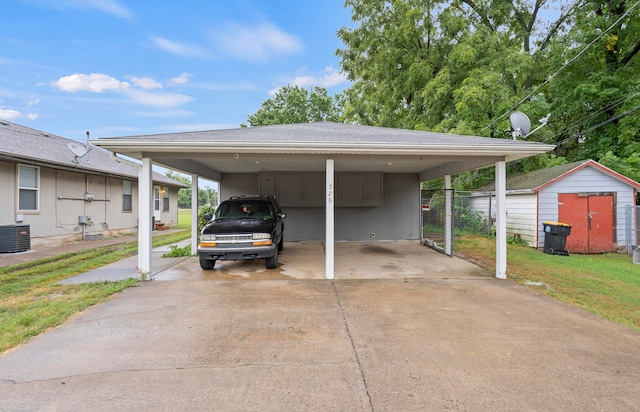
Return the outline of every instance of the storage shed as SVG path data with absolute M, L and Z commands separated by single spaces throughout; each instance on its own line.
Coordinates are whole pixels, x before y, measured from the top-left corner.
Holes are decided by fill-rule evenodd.
M 507 235 L 519 237 L 533 247 L 544 247 L 544 233 L 543 222 L 562 222 L 572 225 L 570 234 L 567 239 L 566 248 L 570 253 L 598 253 L 609 252 L 625 247 L 629 250 L 638 243 L 636 229 L 636 199 L 640 184 L 592 160 L 586 160 L 539 170 L 525 174 L 508 176 L 506 184 Z M 471 209 L 487 216 L 491 214 L 491 192 L 494 188 L 490 186 L 483 191 L 473 192 L 470 202 Z

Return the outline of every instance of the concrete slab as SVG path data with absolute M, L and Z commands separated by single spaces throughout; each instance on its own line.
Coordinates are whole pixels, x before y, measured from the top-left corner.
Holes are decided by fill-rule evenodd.
M 126 290 L 109 301 L 85 311 L 65 325 L 33 338 L 30 342 L 0 356 L 0 410 L 204 410 L 237 411 L 328 410 L 355 411 L 466 410 L 640 410 L 640 333 L 561 303 L 512 282 L 500 280 L 466 262 L 443 256 L 418 245 L 395 242 L 387 244 L 337 244 L 337 281 L 324 280 L 322 244 L 287 244 L 278 269 L 265 270 L 263 262 L 225 262 L 215 271 L 201 271 L 196 257 L 187 259 L 159 273 L 154 280 Z
M 335 244 L 335 279 L 403 279 L 422 278 L 455 279 L 486 277 L 491 276 L 487 272 L 472 264 L 459 258 L 449 257 L 422 245 L 417 241 L 398 241 L 394 242 L 340 242 Z M 324 279 L 325 252 L 323 242 L 286 242 L 284 250 L 280 255 L 278 269 L 266 270 L 264 260 L 234 261 L 217 261 L 214 270 L 201 271 L 197 258 L 189 259 L 163 271 L 156 276 L 155 280 L 275 280 L 296 279 L 301 280 Z
M 130 278 L 141 279 L 141 274 L 137 268 L 137 256 L 133 256 L 122 260 L 67 279 L 60 281 L 59 284 L 77 284 L 108 281 L 113 282 Z M 154 276 L 166 270 L 187 259 L 189 257 L 164 258 L 163 255 L 170 251 L 170 246 L 161 246 L 163 247 L 154 248 L 152 252 L 153 265 L 152 270 Z M 190 243 L 190 240 L 185 240 L 175 245 L 179 247 L 183 247 Z

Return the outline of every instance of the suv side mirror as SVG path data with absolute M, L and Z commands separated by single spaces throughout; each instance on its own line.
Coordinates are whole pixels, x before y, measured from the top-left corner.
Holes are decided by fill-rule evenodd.
M 209 213 L 205 213 L 203 216 L 204 219 L 208 221 L 210 221 L 212 219 L 212 215 Z
M 283 219 L 284 219 L 288 216 L 284 213 L 282 212 L 278 215 Z

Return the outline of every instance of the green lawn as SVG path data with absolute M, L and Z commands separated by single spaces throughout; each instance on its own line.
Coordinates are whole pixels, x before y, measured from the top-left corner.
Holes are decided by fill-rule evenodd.
M 86 308 L 107 299 L 113 294 L 138 283 L 137 279 L 132 279 L 115 282 L 105 282 L 75 285 L 63 285 L 56 283 L 62 280 L 137 254 L 137 241 L 120 244 L 96 248 L 0 269 L 0 353 L 23 342 L 47 329 L 64 323 L 67 319 Z M 153 236 L 153 246 L 172 245 L 191 236 L 189 230 L 163 235 Z
M 528 286 L 555 298 L 640 331 L 640 265 L 633 263 L 630 255 L 614 253 L 594 255 L 578 255 L 562 256 L 545 254 L 541 251 L 527 246 L 517 245 L 507 245 L 507 275 L 509 279 Z M 495 239 L 472 235 L 463 235 L 456 238 L 455 243 L 456 253 L 495 273 Z
M 178 229 L 191 230 L 191 209 L 179 209 L 178 212 L 178 224 L 172 228 Z

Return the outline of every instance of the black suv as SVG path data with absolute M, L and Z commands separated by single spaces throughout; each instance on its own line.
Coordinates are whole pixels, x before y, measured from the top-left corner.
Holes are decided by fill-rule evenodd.
M 215 264 L 216 260 L 228 260 L 265 259 L 267 269 L 277 268 L 278 258 L 278 252 L 283 251 L 283 235 L 284 227 L 283 220 L 286 216 L 273 196 L 234 196 L 219 205 L 215 212 L 215 216 L 205 215 L 205 219 L 210 221 L 202 230 L 199 241 L 198 251 L 200 266 L 204 269 L 213 269 Z

